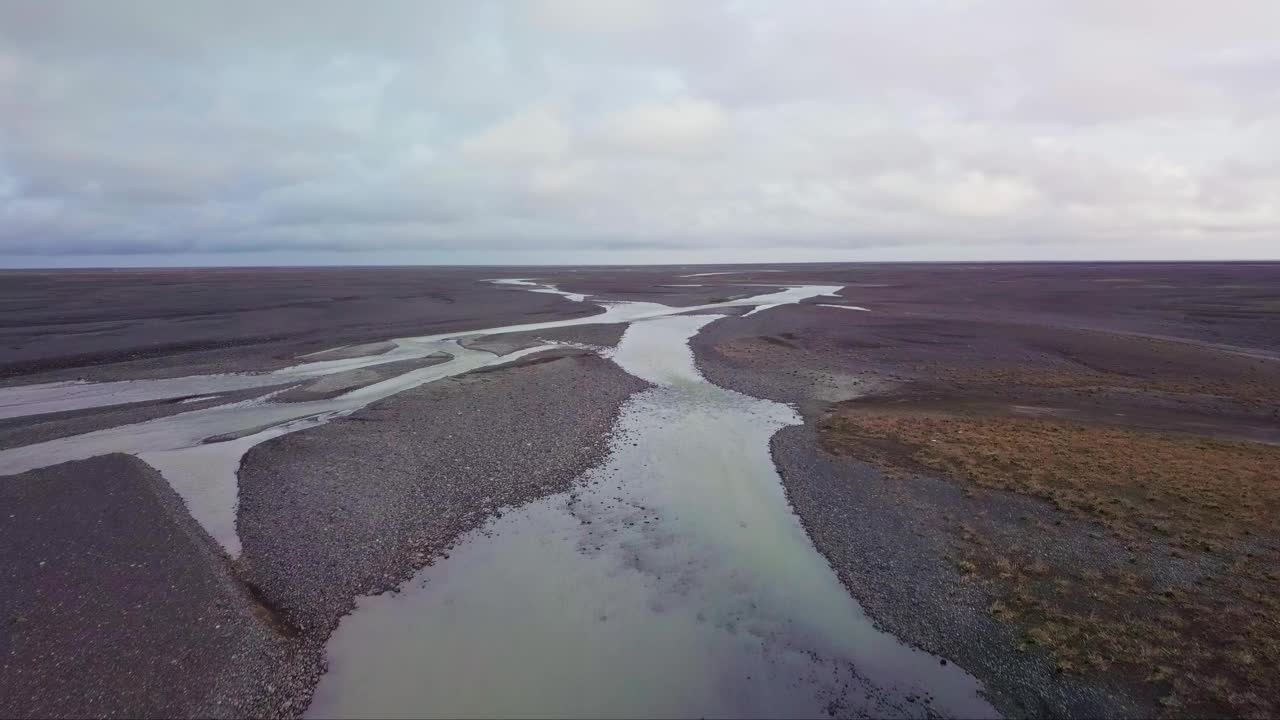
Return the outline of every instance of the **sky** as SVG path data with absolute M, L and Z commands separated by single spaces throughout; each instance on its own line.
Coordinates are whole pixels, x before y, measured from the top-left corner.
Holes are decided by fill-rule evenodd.
M 0 0 L 0 266 L 677 263 L 878 260 L 1266 259 L 1280 257 L 1280 6 L 1275 0 L 883 0 L 697 0 L 288 1 Z

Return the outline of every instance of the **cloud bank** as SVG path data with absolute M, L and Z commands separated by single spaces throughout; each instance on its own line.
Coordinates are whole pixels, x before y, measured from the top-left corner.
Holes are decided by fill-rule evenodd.
M 0 4 L 0 263 L 273 262 L 659 262 L 848 259 L 1276 258 L 1280 232 L 1280 4 L 1259 0 L 894 2 L 556 0 L 440 2 L 83 2 Z

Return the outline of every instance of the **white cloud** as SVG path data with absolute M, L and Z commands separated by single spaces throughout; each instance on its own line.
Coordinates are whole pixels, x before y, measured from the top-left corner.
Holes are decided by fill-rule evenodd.
M 708 100 L 685 97 L 662 102 L 651 102 L 630 106 L 607 115 L 601 122 L 601 132 L 606 140 L 625 149 L 652 152 L 679 152 L 706 148 L 719 139 L 728 131 L 728 118 L 718 105 Z
M 602 33 L 609 34 L 628 33 L 660 26 L 670 19 L 669 10 L 663 3 L 640 0 L 528 0 L 523 4 L 529 18 L 536 27 L 548 30 L 582 33 Z
M 562 155 L 569 147 L 571 140 L 571 132 L 551 107 L 538 106 L 522 110 L 494 124 L 463 140 L 461 150 L 468 156 L 496 162 L 515 162 L 553 159 Z
M 389 0 L 375 11 L 338 0 L 270 3 L 138 0 L 125 5 L 72 0 L 58 3 L 0 4 L 0 256 L 166 253 L 178 263 L 189 254 L 267 249 L 302 262 L 330 251 L 371 259 L 414 253 L 417 260 L 562 262 L 706 257 L 921 257 L 1190 256 L 1273 256 L 1280 224 L 1280 57 L 1271 34 L 1280 21 L 1280 4 L 1256 0 L 1142 3 L 908 0 L 894 3 L 594 0 L 517 3 L 494 0 L 440 4 Z

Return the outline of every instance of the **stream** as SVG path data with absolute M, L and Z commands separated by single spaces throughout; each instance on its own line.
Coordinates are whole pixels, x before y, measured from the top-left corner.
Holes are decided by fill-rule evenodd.
M 329 640 L 328 667 L 309 709 L 310 717 L 635 717 L 996 716 L 971 676 L 876 629 L 813 546 L 789 506 L 769 452 L 769 440 L 778 429 L 801 421 L 791 407 L 716 387 L 697 372 L 687 340 L 717 315 L 654 318 L 631 323 L 612 358 L 622 369 L 654 385 L 626 401 L 612 435 L 606 462 L 587 473 L 575 490 L 518 508 L 465 537 L 447 557 L 422 570 L 397 592 L 362 599 Z
M 265 394 L 249 400 L 199 409 L 166 417 L 0 450 L 0 477 L 115 452 L 135 455 L 159 471 L 184 501 L 192 515 L 233 559 L 242 549 L 235 525 L 238 488 L 237 473 L 244 454 L 260 442 L 346 416 L 377 401 L 418 386 L 557 347 L 550 343 L 502 355 L 463 346 L 458 340 L 471 337 L 595 324 L 624 322 L 717 308 L 784 304 L 839 291 L 836 286 L 797 286 L 753 297 L 694 307 L 673 307 L 647 302 L 600 302 L 603 312 L 591 316 L 390 340 L 386 352 L 309 361 L 265 373 L 222 374 L 107 382 L 60 382 L 0 388 L 0 419 L 173 399 L 197 399 L 231 391 L 261 388 Z M 414 369 L 330 398 L 299 402 L 277 402 L 269 388 L 296 385 L 401 361 L 421 361 L 443 355 L 447 362 Z M 522 290 L 560 294 L 580 302 L 586 297 L 522 279 L 492 280 L 495 284 L 521 286 Z M 316 357 L 335 352 L 328 351 L 307 356 Z
M 233 558 L 241 552 L 235 524 L 238 466 L 248 449 L 271 438 L 324 423 L 416 386 L 555 347 L 547 343 L 503 356 L 461 345 L 461 338 L 601 323 L 629 322 L 619 346 L 605 356 L 652 387 L 628 398 L 610 435 L 609 455 L 569 491 L 509 511 L 461 539 L 454 550 L 390 594 L 361 598 L 328 642 L 328 667 L 307 713 L 313 717 L 525 716 L 804 717 L 827 715 L 995 717 L 973 677 L 876 629 L 811 543 L 788 503 L 768 447 L 774 432 L 802 421 L 791 407 L 717 387 L 698 373 L 687 341 L 720 314 L 687 314 L 736 306 L 761 310 L 836 293 L 840 287 L 800 286 L 731 301 L 687 308 L 640 302 L 602 302 L 603 313 L 581 318 L 390 340 L 379 354 L 316 359 L 271 372 L 101 383 L 53 383 L 0 389 L 0 418 L 264 388 L 256 398 L 0 451 L 0 476 L 113 452 L 131 453 L 156 468 L 183 498 L 190 512 Z M 448 358 L 324 399 L 284 402 L 275 399 L 281 387 L 393 362 L 441 357 Z M 585 297 L 523 279 L 494 281 L 585 303 Z

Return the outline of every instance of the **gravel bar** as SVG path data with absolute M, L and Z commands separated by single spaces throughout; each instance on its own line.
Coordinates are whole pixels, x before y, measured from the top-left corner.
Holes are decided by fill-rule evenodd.
M 283 668 L 274 684 L 280 691 L 251 714 L 287 717 L 300 714 L 324 669 L 324 642 L 359 596 L 392 590 L 435 557 L 446 554 L 458 537 L 504 509 L 569 489 L 579 475 L 602 460 L 607 451 L 609 430 L 624 399 L 646 385 L 596 355 L 575 355 L 548 362 L 519 363 L 498 371 L 459 376 L 402 393 L 329 425 L 284 436 L 257 447 L 247 455 L 240 471 L 239 533 L 243 543 L 242 573 L 254 591 L 297 632 L 301 644 L 294 659 Z

